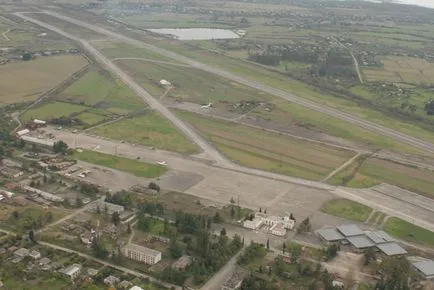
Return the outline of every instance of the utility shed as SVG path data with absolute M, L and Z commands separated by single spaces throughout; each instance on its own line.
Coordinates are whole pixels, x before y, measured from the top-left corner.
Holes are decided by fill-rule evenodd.
M 346 238 L 334 228 L 324 228 L 326 229 L 321 229 L 316 231 L 316 232 L 321 238 L 322 239 L 328 242 L 333 242 L 343 240 Z
M 412 264 L 415 269 L 421 274 L 422 274 L 425 279 L 429 279 L 433 280 L 434 278 L 434 261 L 430 260 L 425 260 L 427 261 L 421 261 L 413 263 Z
M 377 245 L 378 249 L 382 251 L 384 254 L 388 256 L 401 255 L 407 254 L 407 251 L 396 243 L 392 242 L 393 243 L 389 243 L 381 244 Z
M 346 237 L 357 236 L 363 235 L 364 233 L 357 225 L 353 224 L 348 224 L 350 225 L 342 225 L 338 227 L 337 228 L 337 229 L 340 233 Z
M 395 242 L 395 239 L 393 238 L 385 232 L 383 231 L 373 231 L 371 232 L 367 232 L 366 235 L 368 238 L 372 240 L 375 244 L 379 244 L 386 243 Z
M 371 247 L 375 245 L 370 239 L 363 235 L 361 236 L 356 236 L 350 237 L 347 239 L 349 243 L 353 246 L 358 249 L 363 249 Z

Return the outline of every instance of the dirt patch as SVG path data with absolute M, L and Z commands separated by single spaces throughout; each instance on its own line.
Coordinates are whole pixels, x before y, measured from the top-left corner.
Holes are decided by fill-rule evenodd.
M 170 190 L 182 192 L 187 190 L 198 183 L 203 179 L 203 176 L 187 172 L 171 171 L 159 178 L 158 183 L 160 187 L 165 189 Z

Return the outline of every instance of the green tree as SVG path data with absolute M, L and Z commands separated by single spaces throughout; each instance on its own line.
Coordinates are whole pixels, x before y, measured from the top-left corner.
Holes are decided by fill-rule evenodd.
M 375 259 L 376 253 L 374 248 L 373 247 L 369 247 L 364 253 L 364 265 L 368 265 L 369 263 Z
M 92 252 L 94 256 L 98 258 L 103 259 L 107 258 L 109 254 L 109 251 L 107 250 L 105 245 L 100 241 L 98 239 L 94 239 L 92 245 Z
M 112 218 L 112 223 L 116 226 L 118 226 L 119 225 L 121 220 L 120 217 L 119 213 L 116 210 L 114 213 L 113 211 Z
M 221 237 L 222 236 L 226 236 L 226 229 L 224 228 L 222 228 L 220 232 Z
M 53 146 L 53 151 L 56 153 L 60 153 L 64 155 L 65 155 L 68 149 L 68 146 L 64 141 L 60 140 L 56 142 L 55 142 Z
M 176 259 L 182 256 L 183 254 L 183 248 L 181 244 L 174 239 L 171 239 L 171 244 L 170 242 L 169 250 L 170 256 L 174 259 Z
M 425 110 L 428 115 L 434 115 L 434 99 L 432 100 L 430 100 L 425 106 Z
M 32 59 L 33 57 L 33 55 L 31 53 L 27 52 L 22 55 L 22 60 L 24 61 L 28 61 Z

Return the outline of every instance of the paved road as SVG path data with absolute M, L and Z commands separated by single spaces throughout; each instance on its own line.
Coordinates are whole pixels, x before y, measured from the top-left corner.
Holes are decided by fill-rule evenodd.
M 113 264 L 103 260 L 98 259 L 92 256 L 67 248 L 41 241 L 37 242 L 44 246 L 69 253 L 73 253 L 78 255 L 82 257 L 99 263 L 105 266 L 113 268 L 123 272 L 129 274 L 142 278 L 147 279 L 152 282 L 157 283 L 166 287 L 169 288 L 173 287 L 173 289 L 182 290 L 182 287 L 172 284 L 163 282 L 150 276 L 137 271 L 120 266 Z
M 155 99 L 136 83 L 125 73 L 86 41 L 82 40 L 60 30 L 53 26 L 26 16 L 21 13 L 15 15 L 72 39 L 78 42 L 95 57 L 97 61 L 101 63 L 117 75 L 140 96 L 154 108 L 163 114 L 207 153 L 211 159 L 217 161 L 217 165 L 220 166 L 220 173 L 217 167 L 209 167 L 195 170 L 194 173 L 202 173 L 207 171 L 212 175 L 227 176 L 229 169 L 235 177 L 238 171 L 239 180 L 243 180 L 254 179 L 251 184 L 256 184 L 261 178 L 268 182 L 272 180 L 288 182 L 295 184 L 331 191 L 337 195 L 346 197 L 360 202 L 381 210 L 391 215 L 400 217 L 406 220 L 429 229 L 434 230 L 434 225 L 431 214 L 427 217 L 422 217 L 419 215 L 420 207 L 404 203 L 402 200 L 393 200 L 393 206 L 389 206 L 390 200 L 385 200 L 381 193 L 371 194 L 369 199 L 364 196 L 359 196 L 353 192 L 349 191 L 345 188 L 340 188 L 334 191 L 335 187 L 319 182 L 311 181 L 277 174 L 249 168 L 245 168 L 231 163 L 214 148 L 205 141 L 188 126 L 179 119 L 163 105 Z M 88 27 L 89 25 L 73 19 L 56 14 L 53 15 L 55 16 L 78 25 Z M 172 158 L 170 166 L 172 167 L 174 163 L 178 163 L 182 169 L 186 167 L 186 160 L 178 157 L 176 161 Z M 113 37 L 124 39 L 129 42 L 136 42 L 134 40 L 103 29 L 105 34 L 113 35 Z M 235 188 L 239 182 L 235 180 L 221 180 L 219 186 L 228 186 L 224 183 L 235 182 Z M 98 32 L 102 29 L 90 24 L 90 28 Z M 401 207 L 411 208 L 408 212 L 402 213 Z M 147 160 L 154 160 L 156 155 L 154 151 L 153 153 Z M 130 148 L 129 157 L 137 151 L 133 148 Z M 234 75 L 234 80 L 238 79 L 241 83 L 246 81 Z M 141 42 L 137 42 L 145 46 L 149 46 Z M 154 48 L 160 53 L 161 49 Z M 197 162 L 195 165 L 189 168 L 197 167 Z M 102 143 L 97 139 L 97 144 Z M 221 71 L 222 73 L 227 74 L 227 72 Z M 268 87 L 269 89 L 274 90 L 273 88 Z M 279 91 L 285 95 L 285 92 Z M 321 106 L 316 103 L 315 106 Z M 175 155 L 171 155 L 167 157 L 172 157 Z M 183 59 L 185 57 L 178 56 Z
M 224 265 L 215 275 L 206 282 L 206 284 L 201 287 L 201 290 L 220 290 L 222 286 L 235 270 L 237 266 L 236 262 L 238 257 L 244 250 L 244 248 L 243 248 Z
M 116 75 L 141 98 L 152 107 L 151 108 L 158 111 L 163 115 L 196 144 L 213 160 L 223 166 L 230 167 L 231 163 L 212 146 L 208 143 L 188 125 L 182 121 L 174 114 L 157 100 L 153 97 L 144 89 L 140 86 L 129 76 L 110 60 L 88 42 L 82 39 L 78 38 L 55 27 L 46 23 L 24 15 L 21 13 L 16 13 L 15 15 L 40 26 L 55 32 L 65 37 L 73 40 L 81 44 L 83 48 L 89 52 L 95 59 L 99 63 L 106 67 L 110 71 Z
M 136 46 L 141 47 L 176 60 L 190 65 L 202 70 L 231 80 L 281 98 L 305 107 L 340 119 L 346 122 L 354 124 L 366 129 L 402 142 L 427 151 L 434 153 L 434 146 L 431 142 L 420 139 L 363 119 L 353 115 L 328 106 L 311 101 L 282 90 L 280 90 L 253 80 L 249 80 L 227 71 L 204 64 L 172 52 L 128 37 L 73 18 L 65 16 L 55 12 L 49 11 L 43 11 L 45 13 L 76 25 L 83 27 Z

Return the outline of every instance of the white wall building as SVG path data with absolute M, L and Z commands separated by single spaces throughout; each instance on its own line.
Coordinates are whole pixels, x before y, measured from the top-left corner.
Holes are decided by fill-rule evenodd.
M 263 223 L 264 222 L 262 218 L 259 218 L 255 217 L 252 221 L 248 220 L 246 220 L 243 222 L 243 226 L 246 228 L 254 230 L 260 227 Z
M 122 248 L 122 254 L 126 256 L 128 258 L 139 262 L 143 262 L 150 265 L 158 263 L 162 258 L 162 253 L 159 251 L 155 250 L 145 247 L 134 244 L 129 244 Z
M 72 280 L 76 279 L 80 274 L 81 272 L 82 266 L 79 264 L 73 264 L 61 270 L 60 269 L 60 274 L 61 273 L 67 276 Z

